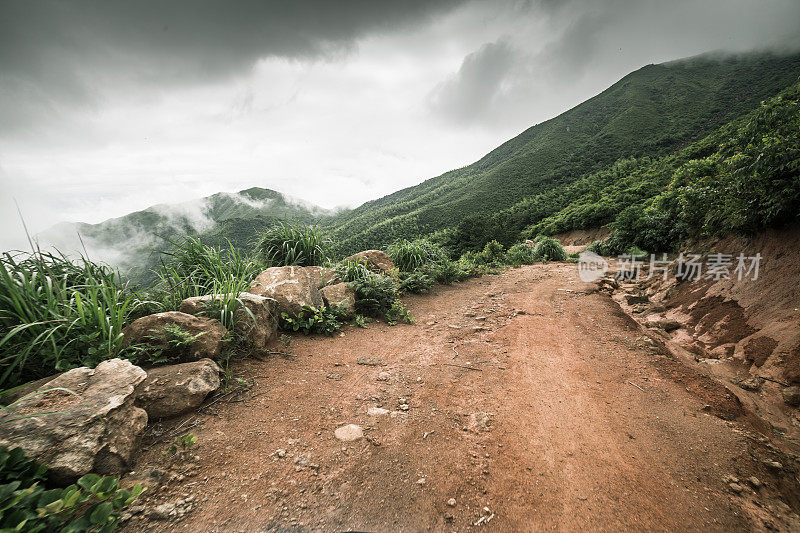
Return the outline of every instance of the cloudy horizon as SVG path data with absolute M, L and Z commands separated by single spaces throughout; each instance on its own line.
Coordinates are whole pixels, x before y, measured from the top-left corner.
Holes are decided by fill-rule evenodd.
M 33 234 L 61 221 L 98 222 L 152 206 L 256 187 L 270 188 L 325 208 L 353 207 L 470 163 L 513 136 L 588 99 L 639 67 L 714 51 L 736 53 L 754 50 L 796 51 L 800 44 L 800 3 L 792 0 L 722 0 L 665 2 L 624 0 L 388 2 L 348 1 L 312 4 L 246 1 L 32 2 L 0 0 L 0 245 L 3 250 L 25 244 L 16 203 Z

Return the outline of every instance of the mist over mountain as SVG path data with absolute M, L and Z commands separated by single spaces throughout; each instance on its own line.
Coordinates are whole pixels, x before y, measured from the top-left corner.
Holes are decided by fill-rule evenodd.
M 61 223 L 36 235 L 35 239 L 42 248 L 53 248 L 68 254 L 84 253 L 93 260 L 103 262 L 118 268 L 136 279 L 146 278 L 146 270 L 157 261 L 157 251 L 169 248 L 169 240 L 180 239 L 187 235 L 196 235 L 214 244 L 230 242 L 239 248 L 248 246 L 258 233 L 273 223 L 275 219 L 299 220 L 308 224 L 314 223 L 321 218 L 333 215 L 334 211 L 321 208 L 301 199 L 297 199 L 270 189 L 255 187 L 234 193 L 222 192 L 206 197 L 173 204 L 161 204 L 96 224 L 76 223 Z

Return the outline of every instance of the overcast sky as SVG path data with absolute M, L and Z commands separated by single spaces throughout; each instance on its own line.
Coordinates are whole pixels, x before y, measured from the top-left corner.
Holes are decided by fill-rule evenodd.
M 272 188 L 325 207 L 354 206 L 474 161 L 506 139 L 585 100 L 641 66 L 715 50 L 744 51 L 753 49 L 797 47 L 800 33 L 800 3 L 796 0 L 565 0 L 441 2 L 364 0 L 303 2 L 179 0 L 163 1 L 92 1 L 0 0 L 0 249 L 20 245 L 21 229 L 13 202 L 17 201 L 33 233 L 60 221 L 97 222 L 159 203 L 178 201 L 256 186 Z

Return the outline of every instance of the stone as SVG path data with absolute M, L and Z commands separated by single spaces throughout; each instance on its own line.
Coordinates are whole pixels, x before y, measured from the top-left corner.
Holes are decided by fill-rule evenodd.
M 737 385 L 741 388 L 753 392 L 757 392 L 762 388 L 763 380 L 758 377 L 751 377 L 753 378 L 744 379 L 737 382 Z
M 386 371 L 381 371 L 376 378 L 377 381 L 388 382 L 390 378 L 390 373 Z
M 752 476 L 747 479 L 748 483 L 752 486 L 757 489 L 762 487 L 763 483 L 756 477 Z
M 112 359 L 101 362 L 94 370 L 84 366 L 68 371 L 41 386 L 37 391 L 42 394 L 21 400 L 12 411 L 5 411 L 0 418 L 0 446 L 21 447 L 27 456 L 46 466 L 52 481 L 61 484 L 70 484 L 85 474 L 93 472 L 103 475 L 119 475 L 130 470 L 133 454 L 148 420 L 146 411 L 134 405 L 136 386 L 146 379 L 147 372 L 126 360 Z M 43 412 L 56 412 L 47 416 L 13 419 L 21 415 L 28 415 Z M 46 391 L 57 387 L 68 389 L 78 396 L 60 391 Z
M 320 289 L 323 299 L 326 306 L 331 307 L 335 305 L 339 306 L 346 318 L 352 318 L 355 314 L 355 289 L 345 282 L 332 285 L 325 286 Z
M 355 441 L 360 439 L 364 437 L 363 431 L 361 427 L 357 425 L 353 424 L 347 424 L 349 425 L 342 426 L 336 429 L 334 433 L 337 439 L 343 441 Z
M 370 407 L 366 413 L 370 416 L 382 416 L 387 415 L 391 412 L 387 409 L 378 407 Z
M 166 520 L 177 515 L 176 505 L 173 503 L 164 503 L 157 506 L 149 512 L 149 517 L 156 520 Z
M 384 362 L 380 359 L 376 358 L 364 357 L 357 357 L 357 364 L 367 366 L 382 366 Z
M 249 293 L 274 299 L 278 315 L 285 313 L 291 316 L 298 316 L 304 306 L 308 306 L 318 309 L 324 304 L 321 289 L 326 283 L 334 280 L 335 276 L 332 270 L 319 267 L 282 266 L 269 268 L 261 272 L 252 283 L 248 291 Z
M 786 387 L 782 389 L 782 395 L 784 400 L 787 404 L 792 406 L 796 406 L 800 405 L 800 386 L 792 385 L 793 386 Z
M 633 294 L 630 294 L 625 296 L 628 305 L 639 304 L 644 304 L 649 302 L 649 299 L 647 295 L 641 294 L 637 295 Z
M 218 359 L 222 350 L 222 340 L 227 332 L 218 320 L 193 316 L 184 312 L 173 311 L 154 314 L 137 319 L 123 330 L 123 347 L 135 344 L 148 345 L 155 351 L 159 351 L 161 356 L 181 362 L 195 361 L 206 358 Z M 176 347 L 171 341 L 173 337 L 163 328 L 174 325 L 196 339 L 189 345 Z
M 241 305 L 234 318 L 236 333 L 242 338 L 250 349 L 259 353 L 267 352 L 269 343 L 277 337 L 278 327 L 278 317 L 277 306 L 274 300 L 268 297 L 244 292 L 237 297 Z M 202 314 L 208 304 L 214 299 L 219 300 L 223 299 L 225 295 L 207 295 L 188 298 L 181 303 L 179 311 L 185 313 L 197 316 Z
M 153 368 L 147 371 L 147 377 L 137 388 L 136 405 L 146 410 L 150 420 L 165 419 L 171 418 L 193 410 L 200 406 L 207 396 L 218 389 L 220 385 L 220 369 L 216 363 L 209 359 L 202 359 L 198 361 Z
M 451 498 L 447 501 L 447 505 L 450 507 L 455 507 L 457 502 L 455 498 Z
M 728 485 L 732 491 L 738 494 L 742 492 L 745 489 L 740 484 L 732 482 Z
M 663 329 L 668 332 L 676 330 L 682 327 L 682 324 L 676 320 L 668 319 L 662 319 L 655 322 L 655 324 Z
M 363 262 L 367 268 L 376 273 L 385 274 L 395 268 L 395 266 L 387 254 L 380 250 L 366 250 L 347 257 L 344 261 L 350 261 L 357 260 Z

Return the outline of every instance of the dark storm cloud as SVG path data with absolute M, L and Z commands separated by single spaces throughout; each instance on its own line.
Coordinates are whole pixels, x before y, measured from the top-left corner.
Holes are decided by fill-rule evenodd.
M 468 123 L 481 119 L 500 90 L 504 79 L 515 60 L 515 52 L 503 39 L 499 41 L 485 44 L 478 50 L 466 56 L 458 72 L 450 79 L 437 86 L 431 94 L 430 105 L 436 110 L 453 121 Z
M 351 0 L 334 2 L 241 0 L 234 2 L 219 0 L 131 0 L 59 1 L 0 0 L 0 93 L 4 95 L 0 108 L 0 121 L 6 131 L 34 122 L 37 117 L 56 115 L 78 105 L 90 105 L 98 100 L 94 84 L 165 84 L 207 82 L 241 72 L 262 57 L 280 57 L 303 59 L 325 57 L 347 51 L 356 39 L 376 32 L 395 31 L 410 24 L 419 23 L 458 4 L 459 0 L 432 2 L 421 0 L 401 1 Z

